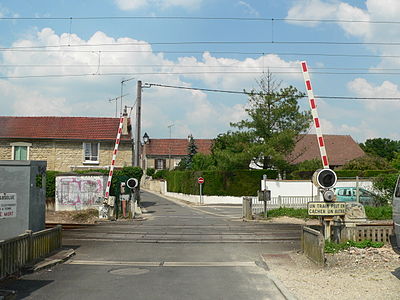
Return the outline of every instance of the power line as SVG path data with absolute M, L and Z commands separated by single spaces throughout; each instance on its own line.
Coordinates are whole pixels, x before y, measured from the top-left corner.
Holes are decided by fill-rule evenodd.
M 242 94 L 249 95 L 253 94 L 251 92 L 216 89 L 211 89 L 191 87 L 179 86 L 161 84 L 151 83 L 146 83 L 143 85 L 150 87 L 155 86 L 153 87 L 169 88 L 189 90 L 194 90 L 212 92 L 224 93 L 235 94 Z M 342 96 L 315 96 L 315 98 L 321 99 L 325 99 L 348 100 L 380 100 L 399 101 L 400 97 L 364 97 Z M 305 97 L 298 97 L 301 98 L 307 98 L 307 96 L 303 96 Z M 256 94 L 260 94 L 258 93 L 253 93 Z
M 273 66 L 269 65 L 259 66 L 246 66 L 237 63 L 230 65 L 174 65 L 152 64 L 101 64 L 100 67 L 113 68 L 129 67 L 148 68 L 158 68 L 169 69 L 167 68 L 178 69 L 192 68 L 195 69 L 213 69 L 217 68 L 228 69 L 258 69 L 262 70 L 269 69 L 289 69 L 293 70 L 297 69 L 297 66 Z M 69 68 L 73 68 L 77 67 L 81 68 L 88 67 L 98 67 L 98 64 L 0 64 L 0 67 L 9 68 Z M 313 70 L 348 70 L 382 71 L 400 71 L 400 68 L 362 68 L 340 67 L 313 67 Z M 302 73 L 299 71 L 293 71 L 293 73 Z M 393 74 L 391 73 L 383 73 L 379 72 L 379 74 Z M 368 72 L 364 74 L 373 74 L 375 73 Z
M 163 72 L 159 71 L 145 72 L 122 72 L 98 73 L 94 72 L 92 73 L 70 74 L 54 74 L 32 75 L 0 76 L 0 79 L 16 79 L 39 78 L 58 78 L 75 77 L 98 76 L 133 76 L 156 75 L 195 75 L 218 74 L 241 75 L 247 75 L 255 74 L 259 75 L 265 72 L 261 70 L 259 71 L 211 71 L 173 72 Z M 400 72 L 325 72 L 313 71 L 315 72 L 310 72 L 311 74 L 328 75 L 400 75 Z M 299 71 L 274 71 L 274 74 L 278 74 L 295 75 L 302 73 Z
M 268 53 L 268 51 L 258 52 L 230 51 L 224 51 L 200 50 L 194 51 L 186 50 L 166 50 L 162 49 L 152 50 L 101 50 L 101 53 L 156 53 L 181 54 L 203 54 L 206 52 L 213 54 L 222 54 L 245 55 L 269 55 L 271 54 L 285 56 L 317 56 L 340 57 L 349 57 L 372 58 L 379 58 L 383 57 L 390 58 L 399 58 L 400 55 L 384 55 L 362 54 L 329 53 L 311 53 L 289 52 L 280 52 Z M 76 50 L 70 49 L 66 50 L 58 49 L 10 49 L 12 48 L 4 49 L 0 49 L 0 51 L 15 52 L 23 52 L 34 53 L 38 52 L 79 53 L 96 53 L 99 51 L 87 50 Z
M 64 48 L 89 47 L 112 46 L 112 47 L 129 46 L 172 45 L 247 45 L 276 44 L 280 44 L 285 45 L 287 44 L 298 45 L 302 44 L 307 45 L 364 45 L 387 46 L 400 46 L 400 42 L 363 42 L 319 41 L 177 41 L 173 42 L 142 42 L 120 43 L 109 43 L 87 44 L 74 45 L 74 44 L 45 45 L 37 46 L 25 46 L 3 47 L 0 48 L 0 51 L 4 51 L 24 49 L 41 49 Z
M 203 20 L 208 21 L 212 20 L 221 21 L 252 21 L 275 22 L 273 21 L 282 22 L 313 22 L 336 23 L 357 23 L 380 24 L 400 24 L 400 21 L 388 20 L 361 20 L 339 19 L 312 19 L 290 18 L 281 18 L 242 17 L 217 17 L 219 16 L 212 17 L 190 16 L 87 16 L 75 17 L 69 16 L 71 17 L 0 17 L 0 20 L 29 20 L 33 21 L 38 20 L 86 20 L 152 20 Z
M 244 55 L 268 55 L 291 56 L 299 56 L 303 57 L 308 56 L 335 57 L 367 58 L 400 58 L 400 55 L 384 55 L 362 54 L 329 53 L 312 53 L 290 52 L 280 52 L 268 53 L 268 51 L 260 52 L 227 51 L 198 50 L 197 51 L 173 50 L 167 50 L 160 49 L 156 50 L 101 50 L 101 54 L 108 53 L 157 53 L 180 54 L 203 54 L 208 51 L 211 54 L 221 54 Z M 87 50 L 75 50 L 69 49 L 67 50 L 55 49 L 0 49 L 0 51 L 18 52 L 37 53 L 35 52 L 54 53 L 96 53 L 99 51 Z

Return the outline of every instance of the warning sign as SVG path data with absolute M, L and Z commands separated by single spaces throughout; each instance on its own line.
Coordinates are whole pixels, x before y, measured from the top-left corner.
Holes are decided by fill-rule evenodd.
M 16 193 L 0 193 L 0 218 L 15 218 L 16 216 L 17 210 Z
M 326 203 L 328 202 L 309 202 L 308 205 L 308 215 L 327 216 L 345 215 L 346 211 L 346 203 L 340 202 Z

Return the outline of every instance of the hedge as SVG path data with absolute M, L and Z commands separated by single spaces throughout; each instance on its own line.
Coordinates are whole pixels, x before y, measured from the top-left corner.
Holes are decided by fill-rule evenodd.
M 395 169 L 390 169 L 388 170 L 335 170 L 335 174 L 336 173 L 338 178 L 353 178 L 357 176 L 360 177 L 366 178 L 375 177 L 381 174 L 389 174 L 396 173 L 399 171 Z M 314 172 L 315 171 L 309 170 L 299 170 L 291 173 L 291 179 L 305 180 L 309 180 L 311 179 Z
M 198 177 L 202 177 L 206 180 L 203 186 L 203 195 L 230 196 L 256 196 L 257 192 L 260 188 L 260 183 L 265 173 L 268 178 L 277 178 L 277 170 L 238 170 L 234 171 L 174 171 L 166 172 L 165 178 L 168 183 L 168 191 L 172 192 L 196 195 L 199 194 L 199 185 L 197 182 Z
M 144 171 L 138 167 L 124 167 L 121 169 L 116 169 L 113 174 L 112 181 L 110 189 L 110 195 L 115 195 L 114 192 L 118 182 L 118 177 L 122 176 L 130 178 L 132 177 L 138 179 L 139 183 Z M 46 197 L 55 197 L 55 179 L 57 175 L 62 174 L 62 172 L 56 171 L 46 171 Z M 94 169 L 92 170 L 87 170 L 77 171 L 74 173 L 78 174 L 97 173 L 101 173 L 108 176 L 109 170 L 101 169 Z

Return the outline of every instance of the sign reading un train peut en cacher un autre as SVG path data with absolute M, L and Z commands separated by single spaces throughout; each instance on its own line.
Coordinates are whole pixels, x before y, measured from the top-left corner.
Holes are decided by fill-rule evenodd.
M 324 202 L 309 202 L 308 205 L 308 214 L 310 215 L 323 216 L 334 216 L 345 215 L 346 211 L 346 203 L 334 202 L 330 203 Z
M 17 213 L 16 193 L 0 193 L 0 218 L 15 218 Z

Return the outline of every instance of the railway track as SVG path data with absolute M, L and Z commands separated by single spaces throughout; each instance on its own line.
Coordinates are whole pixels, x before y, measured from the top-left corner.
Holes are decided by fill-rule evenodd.
M 46 222 L 45 225 L 46 228 L 53 228 L 57 226 L 58 225 L 62 225 L 62 229 L 64 230 L 68 230 L 82 228 L 93 226 L 96 224 L 90 224 L 72 223 L 58 223 Z

